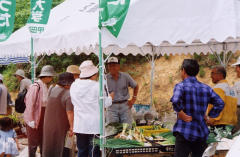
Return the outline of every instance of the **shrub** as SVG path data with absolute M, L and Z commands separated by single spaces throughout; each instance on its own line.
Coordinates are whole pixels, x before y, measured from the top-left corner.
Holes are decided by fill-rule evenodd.
M 205 75 L 205 72 L 203 66 L 201 66 L 199 71 L 199 75 L 202 79 Z
M 167 60 L 170 58 L 167 54 L 164 54 L 164 58 Z
M 196 53 L 193 54 L 193 59 L 198 60 L 196 61 L 200 61 L 202 59 L 201 55 L 199 55 Z
M 16 72 L 17 68 L 16 65 L 12 64 L 9 65 L 5 67 L 7 68 L 3 71 L 4 80 L 3 81 L 4 83 L 7 87 L 9 92 L 13 92 L 17 90 L 19 85 L 17 80 L 16 77 L 15 78 L 13 74 Z

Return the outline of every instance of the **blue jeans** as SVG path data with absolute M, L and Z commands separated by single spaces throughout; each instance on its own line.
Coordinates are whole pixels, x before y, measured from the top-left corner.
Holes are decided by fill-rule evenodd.
M 77 143 L 78 153 L 78 157 L 100 157 L 101 155 L 101 154 L 100 150 L 98 146 L 93 146 L 93 141 L 94 135 L 92 134 L 82 134 L 78 133 L 76 134 L 77 138 Z

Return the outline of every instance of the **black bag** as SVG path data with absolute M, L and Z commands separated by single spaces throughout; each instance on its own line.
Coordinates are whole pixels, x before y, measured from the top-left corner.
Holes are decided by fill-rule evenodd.
M 24 89 L 23 91 L 19 93 L 15 101 L 15 111 L 19 113 L 24 113 L 26 106 L 25 102 L 24 101 L 25 97 L 27 93 L 27 89 Z M 37 84 L 38 88 L 38 93 L 40 89 L 40 85 L 36 82 L 35 83 Z
M 15 111 L 19 113 L 23 113 L 25 110 L 26 106 L 24 100 L 27 93 L 27 89 L 24 89 L 21 93 L 20 91 L 15 101 Z

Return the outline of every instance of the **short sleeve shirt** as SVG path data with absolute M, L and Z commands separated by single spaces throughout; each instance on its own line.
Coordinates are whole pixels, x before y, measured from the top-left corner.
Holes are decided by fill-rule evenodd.
M 73 105 L 71 101 L 70 94 L 69 90 L 65 90 L 66 89 L 59 87 L 57 84 L 54 88 L 53 86 L 52 89 L 50 87 L 51 97 L 58 97 L 60 93 L 64 90 L 63 96 L 62 94 L 61 100 L 62 104 L 66 111 L 73 111 Z M 51 92 L 52 91 L 54 92 Z
M 66 111 L 73 111 L 73 105 L 71 101 L 70 92 L 69 90 L 65 92 L 62 99 L 62 102 L 65 102 L 65 107 Z
M 0 129 L 0 138 L 7 138 L 5 139 L 10 138 L 16 138 L 17 136 L 16 132 L 14 131 L 16 130 L 11 129 L 13 130 L 5 131 L 1 131 Z
M 135 88 L 137 85 L 136 81 L 134 81 L 132 77 L 128 74 L 127 73 L 119 72 L 119 76 L 118 80 L 114 80 L 114 79 L 111 74 L 107 74 L 107 82 L 109 93 L 114 92 L 114 98 L 113 103 L 124 101 L 129 99 L 130 96 L 129 93 L 128 87 Z
M 22 92 L 24 89 L 28 89 L 29 87 L 32 83 L 30 79 L 26 78 L 25 78 L 21 80 L 20 85 L 20 91 L 18 92 Z

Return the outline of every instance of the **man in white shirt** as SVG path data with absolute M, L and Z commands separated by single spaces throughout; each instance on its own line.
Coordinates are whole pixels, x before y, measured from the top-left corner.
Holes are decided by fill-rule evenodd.
M 237 96 L 238 102 L 237 107 L 237 111 L 238 121 L 236 127 L 234 128 L 234 132 L 239 130 L 240 128 L 240 122 L 239 124 L 240 118 L 240 78 L 239 80 L 240 76 L 240 57 L 238 57 L 238 59 L 236 63 L 235 63 L 231 65 L 236 67 L 235 68 L 237 74 L 237 78 L 238 78 L 233 87 L 234 90 Z

